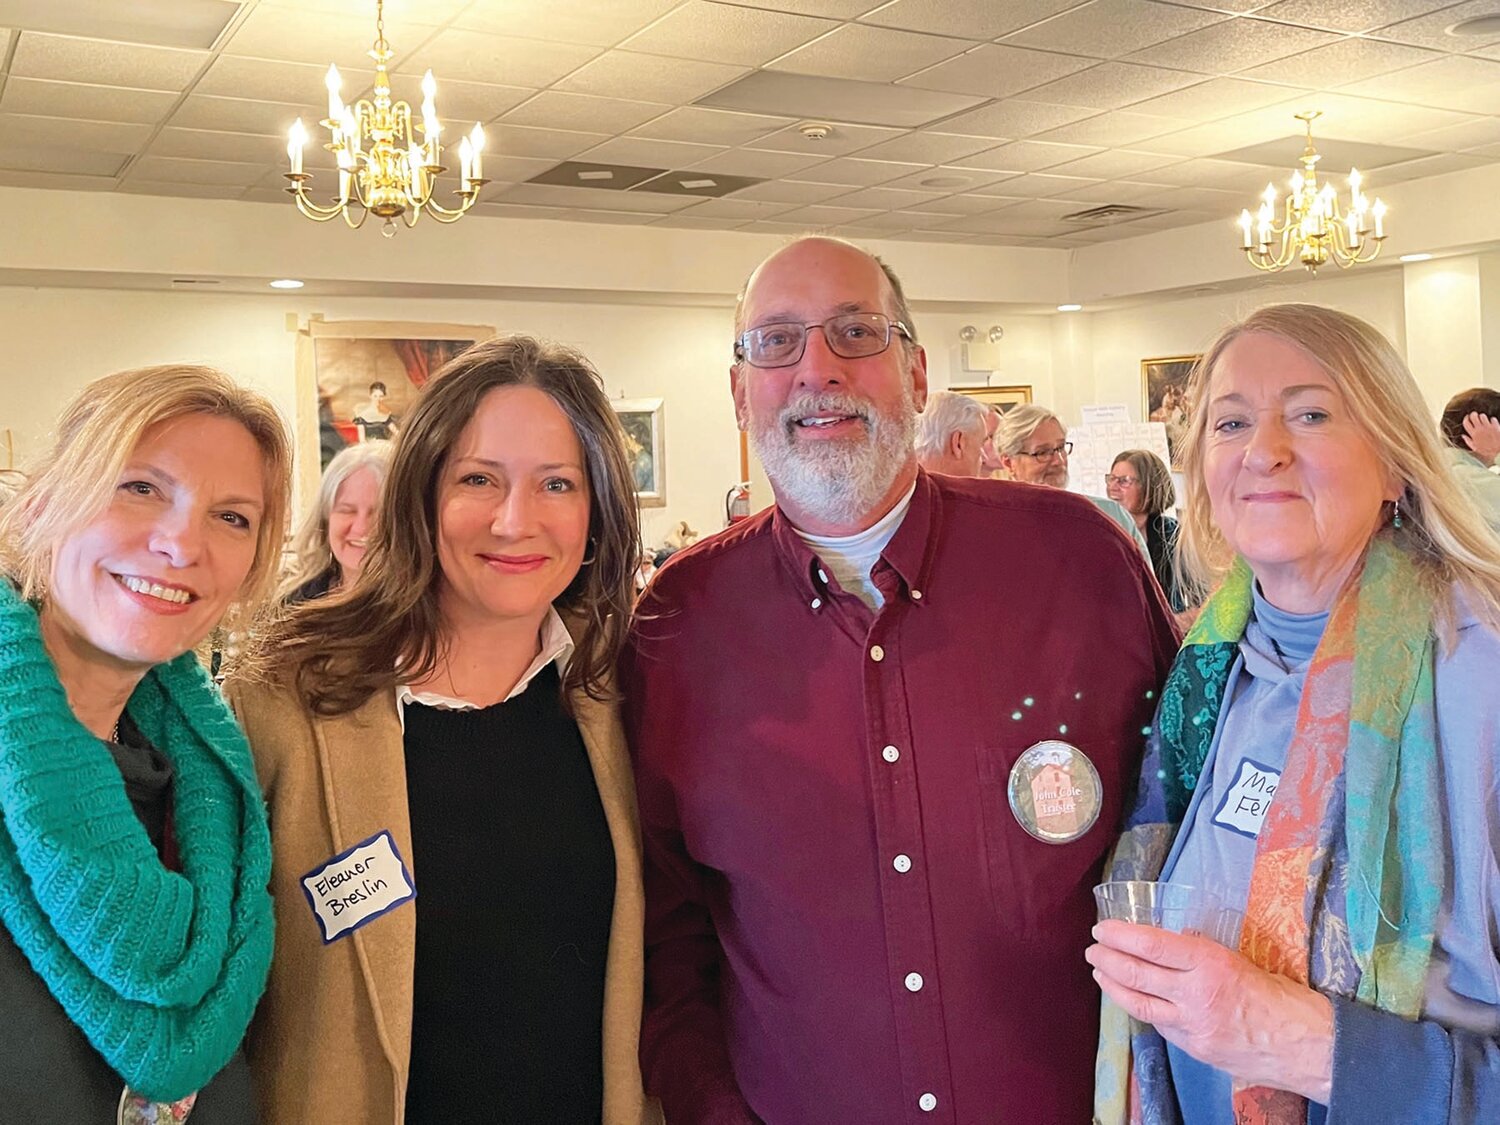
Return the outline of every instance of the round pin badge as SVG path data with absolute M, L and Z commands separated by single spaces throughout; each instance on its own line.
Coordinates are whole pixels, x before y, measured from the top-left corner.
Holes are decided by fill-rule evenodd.
M 1046 843 L 1065 844 L 1081 838 L 1097 821 L 1102 805 L 1102 785 L 1098 772 L 1087 756 L 1075 746 L 1059 740 L 1048 740 L 1034 744 L 1021 754 L 1010 772 L 1008 794 L 1011 811 L 1018 822 L 1031 836 Z

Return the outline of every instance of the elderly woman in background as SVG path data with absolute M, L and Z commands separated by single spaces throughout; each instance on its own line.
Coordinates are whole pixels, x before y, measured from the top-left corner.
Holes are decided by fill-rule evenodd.
M 377 514 L 382 488 L 390 465 L 392 445 L 386 441 L 368 441 L 344 447 L 323 470 L 316 507 L 308 513 L 292 542 L 294 562 L 281 585 L 281 599 L 290 604 L 314 600 L 353 582 L 360 571 Z
M 1118 454 L 1105 480 L 1107 496 L 1127 510 L 1145 539 L 1154 572 L 1174 612 L 1180 613 L 1187 608 L 1179 580 L 1175 556 L 1178 536 L 1178 521 L 1169 514 L 1175 503 L 1175 492 L 1169 469 L 1157 455 L 1147 450 L 1128 450 Z
M 633 481 L 622 434 L 596 371 L 576 352 L 521 336 L 501 336 L 464 351 L 430 379 L 399 436 L 384 497 L 401 519 L 379 519 L 359 583 L 296 609 L 260 639 L 259 669 L 231 675 L 230 695 L 252 739 L 275 830 L 272 890 L 279 900 L 277 957 L 249 1045 L 256 1080 L 273 1120 L 387 1125 L 465 1122 L 634 1125 L 655 1116 L 643 1095 L 637 1057 L 643 986 L 643 895 L 635 793 L 611 681 L 632 605 L 640 549 Z
M 1500 1121 L 1500 806 L 1494 797 L 1500 782 L 1500 545 L 1452 476 L 1416 384 L 1393 347 L 1365 322 L 1309 304 L 1261 308 L 1215 341 L 1195 373 L 1185 453 L 1184 559 L 1191 576 L 1219 585 L 1187 639 L 1162 694 L 1135 809 L 1111 874 L 1204 887 L 1245 916 L 1238 952 L 1199 937 L 1112 921 L 1098 924 L 1088 956 L 1107 998 L 1095 1109 L 1103 1125 L 1122 1122 L 1135 1098 L 1143 1121 L 1182 1119 L 1187 1125 L 1400 1122 L 1406 1125 Z M 1135 1035 L 1132 1066 L 1124 1014 L 1154 1026 Z
M 248 608 L 269 593 L 284 529 L 290 458 L 286 429 L 267 401 L 206 367 L 157 367 L 119 373 L 94 382 L 64 411 L 55 441 L 0 518 L 7 581 L 0 582 L 0 1032 L 0 1118 L 20 1122 L 180 1121 L 191 1109 L 194 1125 L 258 1121 L 241 1041 L 265 983 L 272 954 L 271 851 L 264 808 L 246 741 L 192 651 L 235 603 Z

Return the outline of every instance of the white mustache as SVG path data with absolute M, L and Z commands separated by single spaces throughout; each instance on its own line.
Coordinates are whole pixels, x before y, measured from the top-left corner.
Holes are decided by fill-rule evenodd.
M 778 422 L 789 434 L 793 427 L 809 416 L 825 413 L 840 413 L 858 419 L 869 425 L 872 411 L 869 403 L 852 395 L 829 392 L 821 392 L 804 396 L 788 404 L 778 415 Z

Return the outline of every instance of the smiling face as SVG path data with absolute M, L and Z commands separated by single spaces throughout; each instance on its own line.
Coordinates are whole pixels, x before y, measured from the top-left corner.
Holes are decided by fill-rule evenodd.
M 509 386 L 487 392 L 447 459 L 439 476 L 437 496 L 437 554 L 442 577 L 440 604 L 449 626 L 467 622 L 490 623 L 502 618 L 540 624 L 552 602 L 574 581 L 584 557 L 590 526 L 590 491 L 582 446 L 566 414 L 547 393 L 530 386 Z
M 1106 489 L 1108 498 L 1119 503 L 1132 515 L 1138 515 L 1144 510 L 1145 486 L 1134 466 L 1127 460 L 1118 461 L 1111 467 Z M 1130 483 L 1120 483 L 1128 479 Z
M 373 469 L 366 467 L 354 471 L 338 486 L 329 515 L 328 526 L 328 543 L 331 554 L 339 566 L 341 583 L 351 583 L 358 574 L 364 561 L 367 538 L 372 531 L 380 497 L 382 480 Z
M 205 415 L 188 415 L 149 426 L 126 462 L 107 508 L 89 523 L 63 539 L 53 552 L 42 622 L 50 651 L 60 643 L 83 662 L 138 672 L 172 659 L 201 643 L 243 588 L 255 559 L 258 529 L 265 507 L 265 470 L 261 450 L 249 432 L 235 420 Z
M 738 422 L 748 433 L 776 493 L 777 502 L 797 526 L 816 534 L 848 535 L 868 526 L 890 509 L 916 474 L 912 446 L 916 417 L 926 397 L 926 360 L 921 348 L 903 345 L 894 328 L 889 348 L 879 354 L 851 359 L 834 355 L 821 331 L 809 328 L 804 355 L 794 366 L 761 369 L 742 361 L 730 369 Z M 805 239 L 770 257 L 750 279 L 741 312 L 746 330 L 777 323 L 817 324 L 843 312 L 879 313 L 895 320 L 893 290 L 876 260 L 851 246 L 820 239 Z
M 1056 419 L 1048 418 L 1039 424 L 1017 454 L 1002 454 L 1002 461 L 1013 478 L 1018 481 L 1064 489 L 1068 483 L 1069 472 L 1068 457 L 1065 446 L 1067 433 Z M 1037 451 L 1046 452 L 1046 456 L 1033 456 Z
M 1251 331 L 1235 338 L 1223 351 L 1208 380 L 1207 430 L 1202 472 L 1214 519 L 1228 543 L 1249 562 L 1268 600 L 1291 612 L 1314 612 L 1328 608 L 1382 520 L 1382 504 L 1401 493 L 1383 466 L 1371 439 L 1354 420 L 1341 392 L 1318 362 L 1302 348 L 1279 336 Z

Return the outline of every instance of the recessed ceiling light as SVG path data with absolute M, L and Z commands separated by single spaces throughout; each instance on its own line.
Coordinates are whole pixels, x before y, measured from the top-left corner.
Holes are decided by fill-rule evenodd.
M 1429 253 L 1415 253 L 1402 255 L 1398 258 L 1402 262 L 1419 262 L 1429 260 L 1434 256 Z
M 1488 14 L 1461 21 L 1447 28 L 1445 33 L 1452 36 L 1476 36 L 1500 33 L 1500 15 L 1494 14 Z
M 1083 307 L 1082 304 L 1068 303 L 1066 304 L 1061 304 L 1057 306 L 1057 311 L 1062 312 L 1072 312 L 1081 311 Z
M 271 288 L 289 290 L 302 288 L 304 285 L 304 281 L 293 279 L 279 279 L 269 282 Z
M 932 177 L 919 181 L 921 186 L 932 188 L 954 188 L 966 186 L 971 182 L 969 177 L 957 175 L 941 175 Z

